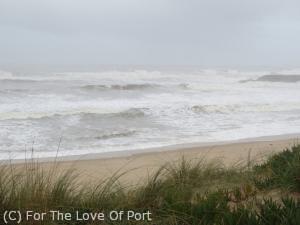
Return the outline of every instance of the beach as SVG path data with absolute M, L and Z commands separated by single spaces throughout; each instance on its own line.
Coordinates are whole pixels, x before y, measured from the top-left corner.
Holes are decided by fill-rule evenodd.
M 251 164 L 262 162 L 265 158 L 297 144 L 299 135 L 274 136 L 261 138 L 241 140 L 236 142 L 206 144 L 195 146 L 171 146 L 167 148 L 163 148 L 122 152 L 111 154 L 91 154 L 78 156 L 57 158 L 39 159 L 40 165 L 47 170 L 52 168 L 55 162 L 59 169 L 65 171 L 70 169 L 78 175 L 78 180 L 84 183 L 95 183 L 118 174 L 125 173 L 120 178 L 121 183 L 129 185 L 134 184 L 143 184 L 149 176 L 153 175 L 159 168 L 167 163 L 179 162 L 183 157 L 188 160 L 193 160 L 197 161 L 202 160 L 206 163 L 215 163 L 224 165 L 226 167 L 233 167 L 246 166 L 250 163 Z M 17 166 L 23 168 L 24 164 L 20 161 L 15 161 Z M 27 161 L 30 162 L 29 158 Z

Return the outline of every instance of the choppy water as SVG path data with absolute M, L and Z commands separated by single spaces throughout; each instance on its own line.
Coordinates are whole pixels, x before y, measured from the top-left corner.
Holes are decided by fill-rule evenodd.
M 60 147 L 59 155 L 73 155 L 155 147 L 181 143 L 235 140 L 245 138 L 293 133 L 300 133 L 300 80 L 292 76 L 264 77 L 269 71 L 252 72 L 203 70 L 176 72 L 132 70 L 134 71 L 111 71 L 92 73 L 33 73 L 15 74 L 8 72 L 0 72 L 0 158 L 24 158 L 25 150 L 29 151 L 33 146 L 36 157 L 55 156 L 60 141 Z M 295 71 L 276 71 L 280 74 L 300 74 Z

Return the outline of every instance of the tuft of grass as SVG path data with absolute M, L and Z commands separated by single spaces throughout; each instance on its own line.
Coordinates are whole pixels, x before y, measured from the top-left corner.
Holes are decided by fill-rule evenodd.
M 7 209 L 21 208 L 26 209 L 39 209 L 42 205 L 44 209 L 49 209 L 52 207 L 68 202 L 69 206 L 73 204 L 79 196 L 77 191 L 78 185 L 75 178 L 76 176 L 71 170 L 63 171 L 48 171 L 42 170 L 38 163 L 33 163 L 23 168 L 18 169 L 12 165 L 8 166 L 1 166 L 0 173 L 0 209 Z
M 300 193 L 300 145 L 294 146 L 290 149 L 285 150 L 268 158 L 266 162 L 261 165 L 257 165 L 253 168 L 257 176 L 256 183 L 258 187 L 263 188 L 284 188 L 296 192 Z

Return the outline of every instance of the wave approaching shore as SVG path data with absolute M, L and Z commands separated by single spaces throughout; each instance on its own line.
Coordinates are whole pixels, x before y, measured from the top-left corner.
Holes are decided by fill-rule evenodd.
M 0 158 L 22 158 L 26 149 L 34 148 L 37 157 L 50 157 L 56 155 L 57 147 L 60 141 L 60 155 L 70 155 L 139 149 L 186 143 L 224 141 L 263 136 L 278 135 L 288 133 L 299 133 L 300 121 L 300 83 L 294 71 L 278 71 L 283 75 L 274 82 L 274 75 L 269 79 L 265 79 L 269 71 L 254 72 L 203 70 L 178 72 L 142 71 L 110 71 L 94 73 L 37 73 L 17 74 L 0 71 Z M 251 80 L 256 82 L 240 82 L 246 80 Z

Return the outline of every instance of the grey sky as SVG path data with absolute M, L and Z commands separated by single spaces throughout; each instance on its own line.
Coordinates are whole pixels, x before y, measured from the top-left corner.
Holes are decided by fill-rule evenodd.
M 173 0 L 0 0 L 0 65 L 13 64 L 131 64 L 176 65 L 224 66 L 299 66 L 300 44 L 300 1 L 295 0 Z

